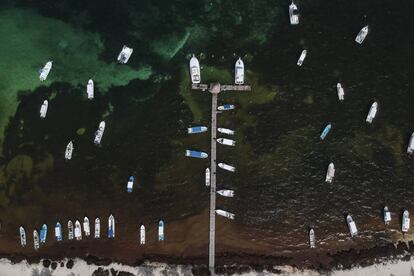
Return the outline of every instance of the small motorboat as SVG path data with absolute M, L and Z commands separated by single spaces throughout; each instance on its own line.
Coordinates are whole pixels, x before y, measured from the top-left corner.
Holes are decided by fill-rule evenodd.
M 344 90 L 341 84 L 342 83 L 337 83 L 337 92 L 339 100 L 342 101 L 344 100 L 344 94 L 345 96 Z
M 40 113 L 40 118 L 44 119 L 46 117 L 48 109 L 48 101 L 46 100 L 45 99 L 42 105 L 41 104 Z
M 233 130 L 225 128 L 219 128 L 217 129 L 218 131 L 219 132 L 223 134 L 232 135 L 236 134 L 235 133 Z
M 75 223 L 74 235 L 76 240 L 82 240 L 82 234 L 81 225 L 79 221 L 77 219 Z
M 410 221 L 409 212 L 406 210 L 404 210 L 402 218 L 402 231 L 403 233 L 407 233 L 410 227 Z
M 115 238 L 115 220 L 113 215 L 111 214 L 108 219 L 108 238 Z
M 130 176 L 128 181 L 127 184 L 127 191 L 128 193 L 132 193 L 134 182 L 135 181 L 134 176 Z
M 333 163 L 332 162 L 328 165 L 328 169 L 327 169 L 325 182 L 330 183 L 332 183 L 335 173 L 335 168 Z
M 40 232 L 40 243 L 44 243 L 46 242 L 47 234 L 47 225 L 45 224 L 43 224 Z
M 223 210 L 218 209 L 214 211 L 219 215 L 225 217 L 229 219 L 233 219 L 232 220 L 236 217 L 235 216 L 234 214 Z
M 58 242 L 62 241 L 62 228 L 60 223 L 58 222 L 57 221 L 55 228 L 55 236 Z
M 236 84 L 240 85 L 244 83 L 244 64 L 241 58 L 239 57 L 235 64 L 235 84 Z
M 206 168 L 205 173 L 205 184 L 206 186 L 210 186 L 210 177 L 211 177 L 210 173 L 210 169 L 208 168 Z
M 297 62 L 298 67 L 299 66 L 302 66 L 303 62 L 305 59 L 307 54 L 307 50 L 303 50 L 301 53 L 301 54 Z
M 22 225 L 21 227 L 20 225 L 19 229 L 19 233 L 20 237 L 21 246 L 24 247 L 26 246 L 26 235 L 25 230 Z
M 34 230 L 33 232 L 34 248 L 36 250 L 38 250 L 40 246 L 39 241 L 39 235 L 37 230 Z
M 43 68 L 39 70 L 39 77 L 40 81 L 45 81 L 47 78 L 49 73 L 50 73 L 52 66 L 52 61 L 48 61 L 44 66 Z
M 74 236 L 74 231 L 73 224 L 71 220 L 69 220 L 68 223 L 68 240 L 73 240 Z
M 186 156 L 188 157 L 199 158 L 203 159 L 208 157 L 208 154 L 204 152 L 192 150 L 186 150 Z
M 359 32 L 356 37 L 355 40 L 358 44 L 362 44 L 365 39 L 367 35 L 369 30 L 368 25 L 364 27 L 359 31 Z
M 387 206 L 385 206 L 383 212 L 384 210 L 383 216 L 384 214 L 384 221 L 385 225 L 388 225 L 391 221 L 391 214 Z
M 85 216 L 84 219 L 83 225 L 84 233 L 86 237 L 90 236 L 90 225 L 88 217 Z
M 199 84 L 201 81 L 200 67 L 198 59 L 196 58 L 194 54 L 190 60 L 189 67 L 190 65 L 190 73 L 191 79 L 193 84 Z
M 95 220 L 95 229 L 94 238 L 100 238 L 100 219 L 97 217 Z
M 124 64 L 126 64 L 131 56 L 133 52 L 133 48 L 130 48 L 124 45 L 117 59 L 119 63 Z
M 196 127 L 192 127 L 188 128 L 188 134 L 195 134 L 199 133 L 206 132 L 208 128 L 204 126 L 194 126 Z
M 87 90 L 87 95 L 88 99 L 92 100 L 94 97 L 94 83 L 92 79 L 89 79 L 88 84 L 87 82 L 86 92 Z
M 101 140 L 103 136 L 105 128 L 105 121 L 101 121 L 97 130 L 95 133 L 94 143 L 97 145 L 100 145 L 101 144 Z
M 347 215 L 347 218 L 346 218 L 348 226 L 351 236 L 352 237 L 353 237 L 357 236 L 358 232 L 356 225 L 351 216 L 352 215 Z
M 218 194 L 224 197 L 234 197 L 234 191 L 232 190 L 224 190 L 226 189 L 217 191 Z
M 310 248 L 315 248 L 316 242 L 315 233 L 313 228 L 312 227 L 309 231 L 309 240 Z
M 235 172 L 236 168 L 233 166 L 223 163 L 218 163 L 218 166 L 223 169 L 231 172 Z
M 236 142 L 234 140 L 223 138 L 219 138 L 218 137 L 217 142 L 223 145 L 234 146 L 235 146 Z
M 368 113 L 366 120 L 367 123 L 372 123 L 372 122 L 376 115 L 377 114 L 378 104 L 379 103 L 375 102 L 371 105 L 371 107 Z
M 407 148 L 407 152 L 409 155 L 413 154 L 414 150 L 414 132 L 413 132 L 409 140 L 408 146 Z
M 218 110 L 220 111 L 224 111 L 231 110 L 235 109 L 235 105 L 231 104 L 225 104 L 221 106 L 218 106 Z
M 323 140 L 324 140 L 330 131 L 332 126 L 331 126 L 330 122 L 324 129 L 320 136 L 320 139 Z
M 160 241 L 164 241 L 164 221 L 162 220 L 160 220 L 158 226 L 158 240 Z
M 73 143 L 74 142 L 70 141 L 67 146 L 65 152 L 65 158 L 66 160 L 70 160 L 72 158 L 73 148 L 74 150 L 73 144 Z
M 140 230 L 140 244 L 143 245 L 145 244 L 145 226 L 143 225 L 141 225 Z
M 289 6 L 289 14 L 290 24 L 293 25 L 298 25 L 299 23 L 299 14 L 298 9 L 295 3 L 294 4 L 293 0 Z

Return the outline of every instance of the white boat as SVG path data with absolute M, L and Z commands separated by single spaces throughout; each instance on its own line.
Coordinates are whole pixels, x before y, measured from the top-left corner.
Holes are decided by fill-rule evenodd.
M 407 152 L 410 156 L 414 151 L 414 132 L 413 132 L 410 138 L 407 149 Z
M 408 232 L 408 231 L 410 227 L 410 221 L 409 212 L 406 210 L 404 210 L 402 220 L 402 232 L 404 233 Z
M 40 245 L 39 240 L 39 235 L 37 230 L 34 230 L 33 232 L 34 248 L 36 250 L 38 250 Z
M 235 107 L 235 105 L 231 104 L 225 104 L 221 106 L 218 106 L 218 110 L 220 111 L 233 110 Z
M 391 221 L 391 214 L 387 206 L 385 206 L 384 209 L 384 221 L 385 225 L 388 225 Z
M 67 146 L 66 149 L 65 154 L 65 158 L 66 160 L 70 160 L 72 158 L 73 148 L 74 150 L 73 143 L 74 142 L 70 141 Z
M 207 131 L 207 127 L 203 126 L 194 126 L 196 127 L 191 127 L 186 130 L 188 130 L 188 134 L 195 134 L 205 132 Z
M 82 240 L 82 236 L 81 225 L 79 221 L 77 220 L 76 219 L 74 231 L 74 235 L 76 240 Z
M 83 227 L 86 238 L 88 236 L 90 236 L 90 226 L 89 219 L 86 217 L 84 217 Z
M 120 53 L 119 54 L 117 59 L 119 63 L 124 64 L 126 64 L 131 56 L 133 52 L 133 48 L 130 48 L 124 45 Z
M 87 82 L 86 92 L 87 90 L 87 95 L 88 99 L 93 99 L 94 97 L 94 83 L 92 79 L 89 79 L 88 84 Z
M 313 228 L 312 227 L 309 231 L 309 240 L 310 248 L 315 248 L 316 246 L 315 247 L 316 242 L 315 233 Z
M 205 184 L 206 186 L 210 186 L 210 177 L 211 177 L 210 173 L 210 169 L 208 168 L 206 168 L 205 173 Z
M 218 137 L 217 142 L 223 145 L 234 146 L 235 146 L 236 142 L 234 140 L 223 138 L 219 138 Z
M 140 230 L 140 244 L 143 245 L 145 244 L 145 226 L 143 225 L 141 225 Z
M 41 70 L 40 68 L 39 74 L 40 72 L 39 77 L 40 81 L 45 81 L 47 79 L 48 75 L 49 74 L 52 67 L 52 61 L 48 61 L 44 66 Z
M 301 53 L 301 54 L 297 62 L 298 67 L 299 66 L 302 66 L 303 62 L 305 59 L 307 54 L 307 50 L 303 50 Z
M 356 225 L 351 216 L 352 215 L 347 215 L 347 218 L 346 218 L 348 226 L 351 236 L 352 237 L 356 236 L 358 233 L 358 231 Z
M 74 236 L 74 231 L 73 224 L 71 220 L 69 220 L 68 223 L 68 240 L 73 240 Z
M 105 121 L 101 121 L 97 130 L 95 133 L 94 143 L 97 145 L 100 145 L 102 137 L 104 133 L 105 127 Z
M 244 83 L 244 64 L 241 58 L 239 57 L 235 64 L 235 84 L 236 84 L 240 85 Z
M 57 222 L 55 228 L 55 236 L 58 242 L 62 241 L 62 228 L 60 222 Z
M 130 176 L 127 183 L 127 191 L 128 193 L 132 193 L 133 188 L 135 179 L 134 176 Z
M 227 190 L 223 189 L 225 190 L 220 190 L 216 192 L 222 196 L 227 197 L 234 197 L 234 191 L 232 190 Z
M 24 247 L 26 246 L 26 236 L 25 229 L 21 226 L 20 225 L 19 231 L 21 246 Z
M 95 229 L 94 238 L 100 238 L 100 220 L 101 219 L 97 218 L 95 220 Z
M 45 118 L 47 114 L 48 106 L 48 101 L 46 100 L 45 99 L 42 105 L 41 104 L 40 113 L 40 118 Z
M 201 81 L 200 67 L 198 59 L 196 58 L 194 54 L 190 60 L 190 65 L 189 63 L 190 68 L 190 72 L 191 78 L 193 84 L 199 84 Z
M 328 165 L 328 169 L 327 169 L 325 182 L 330 183 L 332 183 L 335 173 L 335 168 L 333 163 L 332 162 Z
M 378 104 L 379 103 L 375 102 L 371 105 L 371 107 L 368 113 L 366 120 L 367 123 L 372 123 L 372 122 L 376 115 L 377 114 Z
M 233 166 L 223 163 L 218 163 L 218 166 L 223 169 L 231 172 L 235 172 L 236 168 Z
M 115 220 L 113 215 L 111 214 L 108 219 L 108 238 L 115 238 Z
M 164 241 L 164 224 L 163 220 L 161 220 L 159 221 L 158 230 L 158 240 L 160 241 Z
M 339 100 L 342 101 L 344 100 L 344 94 L 345 96 L 344 90 L 341 84 L 342 83 L 337 83 L 337 92 Z
M 367 35 L 369 30 L 368 25 L 364 27 L 363 27 L 357 35 L 355 39 L 356 42 L 360 44 L 362 44 L 365 39 Z
M 214 212 L 219 215 L 233 220 L 235 217 L 235 215 L 234 214 L 223 210 L 218 209 Z
M 235 133 L 233 130 L 225 128 L 218 128 L 218 130 L 217 128 L 218 132 L 229 135 L 234 135 Z
M 290 24 L 293 25 L 298 25 L 299 23 L 299 16 L 298 9 L 295 3 L 292 0 L 292 2 L 289 6 L 289 12 Z

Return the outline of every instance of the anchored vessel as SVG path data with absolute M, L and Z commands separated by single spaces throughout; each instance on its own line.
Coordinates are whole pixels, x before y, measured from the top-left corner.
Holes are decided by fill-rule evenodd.
M 133 176 L 130 176 L 128 181 L 127 184 L 127 192 L 130 193 L 131 193 L 133 189 L 134 181 L 135 180 Z
M 100 220 L 101 219 L 97 218 L 95 220 L 95 229 L 94 238 L 100 238 Z
M 47 78 L 50 71 L 52 67 L 52 61 L 48 61 L 44 66 L 43 68 L 39 70 L 39 77 L 40 81 L 45 81 Z
M 222 196 L 227 197 L 234 197 L 234 191 L 232 190 L 220 190 L 216 192 Z
M 210 169 L 208 168 L 206 168 L 205 173 L 205 184 L 206 186 L 210 186 L 210 177 L 211 177 L 210 173 Z
M 223 145 L 234 146 L 235 146 L 236 142 L 234 140 L 223 138 L 219 138 L 218 137 L 217 142 Z
M 325 139 L 327 135 L 330 131 L 332 126 L 331 126 L 330 122 L 324 129 L 320 136 L 320 139 L 323 140 Z
M 57 221 L 55 228 L 55 236 L 58 242 L 61 241 L 62 241 L 62 228 L 60 223 L 58 222 Z
M 71 220 L 69 220 L 68 223 L 68 238 L 69 240 L 73 240 L 74 236 L 74 231 L 73 224 Z
M 42 105 L 41 104 L 40 114 L 40 118 L 45 118 L 47 114 L 48 106 L 48 101 L 46 100 L 45 99 Z
M 218 132 L 229 135 L 234 135 L 235 133 L 233 130 L 225 128 L 218 128 L 218 130 L 217 128 Z
M 362 44 L 365 39 L 367 35 L 369 30 L 368 25 L 364 27 L 363 27 L 357 35 L 355 39 L 356 42 L 360 44 Z
M 218 106 L 218 110 L 220 111 L 233 110 L 235 107 L 235 105 L 231 104 L 225 104 L 221 106 Z
M 140 244 L 143 245 L 145 244 L 145 226 L 143 225 L 141 225 L 140 230 Z
M 314 230 L 312 227 L 309 231 L 309 240 L 310 248 L 315 248 L 316 240 Z
M 45 243 L 46 242 L 47 234 L 47 225 L 45 224 L 43 224 L 40 232 L 40 241 L 41 243 Z
M 241 58 L 239 57 L 235 64 L 235 84 L 239 84 L 240 85 L 244 83 L 244 64 Z
M 235 172 L 236 168 L 233 166 L 223 163 L 218 163 L 218 166 L 223 169 L 231 172 Z
M 298 67 L 299 66 L 302 66 L 303 62 L 305 59 L 307 54 L 307 50 L 303 50 L 301 53 L 301 54 L 297 62 Z
M 236 216 L 232 213 L 219 209 L 218 209 L 214 212 L 219 215 L 233 220 L 235 217 Z
M 200 67 L 198 59 L 196 58 L 194 54 L 190 60 L 190 65 L 189 63 L 190 68 L 190 72 L 191 78 L 193 84 L 199 84 L 201 81 Z
M 192 127 L 188 128 L 188 134 L 193 134 L 205 132 L 207 131 L 207 127 L 203 126 L 194 126 L 196 127 Z
M 186 155 L 187 157 L 200 158 L 207 158 L 208 156 L 208 154 L 204 152 L 192 150 L 186 150 Z
M 289 6 L 289 13 L 290 23 L 291 25 L 295 25 L 299 24 L 299 16 L 298 9 L 295 3 L 292 0 L 292 2 Z
M 40 245 L 39 242 L 39 235 L 37 230 L 34 230 L 33 232 L 34 248 L 36 250 L 38 250 Z
M 20 225 L 19 231 L 21 246 L 24 247 L 26 246 L 26 234 L 24 228 L 21 226 Z
M 377 112 L 378 104 L 379 103 L 375 102 L 371 105 L 371 107 L 368 113 L 366 120 L 367 123 L 372 123 L 372 122 L 375 117 Z
M 411 155 L 414 151 L 414 131 L 411 136 L 408 144 L 407 153 Z
M 388 225 L 390 223 L 391 219 L 391 214 L 387 206 L 385 206 L 384 209 L 384 221 L 385 225 Z
M 335 173 L 335 168 L 333 163 L 332 162 L 328 165 L 328 169 L 327 170 L 325 182 L 330 183 L 332 183 Z
M 88 236 L 90 236 L 90 226 L 89 219 L 86 217 L 84 217 L 83 227 L 86 238 Z
M 72 158 L 73 148 L 74 150 L 73 143 L 74 142 L 70 141 L 67 146 L 66 149 L 65 154 L 65 158 L 66 160 L 70 160 Z
M 342 101 L 344 100 L 344 90 L 341 84 L 342 83 L 337 83 L 337 92 L 339 100 Z
M 127 63 L 129 59 L 132 54 L 133 50 L 133 48 L 130 48 L 124 45 L 117 59 L 119 63 L 124 64 L 126 64 Z
M 77 219 L 75 223 L 74 235 L 76 240 L 82 240 L 82 236 L 81 225 L 79 221 Z
M 410 227 L 410 221 L 409 212 L 406 210 L 404 210 L 402 218 L 402 232 L 404 233 L 408 232 L 408 231 Z
M 89 98 L 90 100 L 94 98 L 94 83 L 92 79 L 89 79 L 88 83 L 87 84 L 87 88 L 86 88 L 88 100 Z
M 160 241 L 164 241 L 164 224 L 163 220 L 160 220 L 158 226 L 158 240 Z
M 347 215 L 347 218 L 346 218 L 348 226 L 351 236 L 351 237 L 355 237 L 358 233 L 356 225 L 351 216 L 352 215 Z
M 115 238 L 115 220 L 113 215 L 111 214 L 108 219 L 108 238 Z
M 95 133 L 94 143 L 97 145 L 100 145 L 102 137 L 104 133 L 105 127 L 105 121 L 101 121 L 99 125 L 98 129 Z

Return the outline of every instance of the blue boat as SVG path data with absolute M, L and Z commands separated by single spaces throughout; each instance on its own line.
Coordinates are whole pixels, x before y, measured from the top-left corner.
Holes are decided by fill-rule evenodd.
M 131 193 L 133 189 L 134 181 L 135 180 L 133 176 L 130 176 L 130 177 L 127 184 L 127 192 L 130 193 Z
M 218 110 L 220 111 L 231 110 L 232 110 L 236 107 L 232 104 L 225 104 L 221 106 L 218 106 Z
M 331 124 L 329 123 L 324 129 L 320 136 L 320 139 L 323 140 L 324 140 L 328 133 L 330 132 L 331 128 Z
M 194 126 L 196 127 L 192 127 L 188 128 L 188 134 L 193 134 L 205 132 L 207 131 L 207 127 L 205 126 Z
M 207 158 L 208 156 L 208 154 L 204 152 L 191 150 L 186 150 L 186 155 L 187 157 L 200 158 Z
M 41 243 L 45 243 L 46 242 L 47 232 L 47 225 L 45 224 L 43 224 L 40 232 L 40 241 Z
M 158 240 L 160 241 L 164 241 L 164 224 L 163 220 L 161 220 L 159 221 L 158 230 Z
M 57 221 L 55 228 L 55 235 L 58 242 L 61 241 L 62 241 L 62 228 L 60 223 L 58 222 Z
M 113 215 L 111 214 L 108 219 L 108 238 L 115 238 L 115 220 Z

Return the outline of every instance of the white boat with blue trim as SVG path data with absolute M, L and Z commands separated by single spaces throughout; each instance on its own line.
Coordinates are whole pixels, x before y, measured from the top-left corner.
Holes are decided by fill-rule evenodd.
M 20 242 L 22 247 L 25 247 L 26 245 L 26 235 L 25 230 L 22 225 L 21 227 L 20 225 L 19 230 Z
M 187 129 L 189 135 L 190 134 L 194 134 L 206 132 L 208 128 L 205 126 L 193 126 L 195 127 L 191 127 Z
M 108 219 L 108 238 L 115 238 L 115 220 L 113 215 L 111 214 Z
M 97 217 L 95 220 L 95 225 L 94 238 L 100 238 L 100 219 Z
M 208 154 L 204 152 L 192 150 L 186 150 L 186 154 L 184 154 L 188 157 L 199 158 L 203 159 L 208 157 Z

